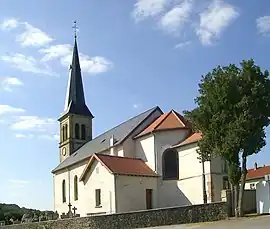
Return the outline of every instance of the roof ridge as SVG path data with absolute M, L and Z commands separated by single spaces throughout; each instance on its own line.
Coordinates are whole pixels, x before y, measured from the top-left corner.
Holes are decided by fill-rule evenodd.
M 113 157 L 120 158 L 131 159 L 144 161 L 140 158 L 126 157 L 124 157 L 116 155 L 112 155 L 99 153 L 95 153 L 96 156 L 102 156 Z
M 172 111 L 168 111 L 170 112 L 167 112 L 163 115 L 165 115 L 161 121 L 154 127 L 154 130 L 156 130 L 166 119 L 168 117 Z M 159 119 L 161 117 L 160 115 Z
M 186 121 L 185 117 L 175 110 L 173 109 L 172 111 L 176 117 L 183 125 L 187 127 L 189 124 L 187 120 Z
M 97 136 L 91 140 L 91 141 L 101 136 L 114 129 L 128 122 L 133 119 L 137 118 L 139 116 L 152 110 L 154 111 L 155 110 L 160 107 L 158 106 L 154 106 L 156 107 L 152 107 L 152 108 L 145 111 L 141 113 L 139 113 L 139 114 L 128 119 L 110 129 L 109 129 L 102 133 Z
M 270 167 L 270 165 L 266 165 L 264 166 L 258 167 L 257 169 L 251 168 L 247 170 L 254 170 L 255 171 L 261 169 Z

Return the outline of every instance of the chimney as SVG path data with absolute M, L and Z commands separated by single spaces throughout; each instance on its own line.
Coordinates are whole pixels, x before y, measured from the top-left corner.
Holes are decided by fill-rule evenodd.
M 115 139 L 113 135 L 112 135 L 110 139 L 110 148 L 111 146 L 110 151 L 110 155 L 114 155 L 115 157 L 115 148 L 113 146 L 115 142 Z
M 254 165 L 254 169 L 257 170 L 258 166 L 257 162 L 255 162 Z

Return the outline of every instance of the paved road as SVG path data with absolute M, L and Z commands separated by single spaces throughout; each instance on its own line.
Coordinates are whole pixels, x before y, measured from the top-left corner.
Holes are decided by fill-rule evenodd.
M 201 229 L 269 229 L 270 227 L 270 216 L 262 216 L 258 217 L 253 217 L 240 219 L 236 220 L 237 219 L 232 219 L 224 221 L 222 221 L 207 223 L 190 224 L 184 225 L 175 225 L 169 226 L 155 227 L 147 228 L 150 229 L 194 229 L 192 228 Z

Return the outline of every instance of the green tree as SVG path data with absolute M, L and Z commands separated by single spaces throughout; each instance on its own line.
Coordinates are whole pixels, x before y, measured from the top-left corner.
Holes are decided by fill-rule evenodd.
M 194 124 L 194 128 L 203 133 L 203 139 L 199 142 L 201 158 L 208 160 L 216 156 L 220 156 L 227 160 L 229 167 L 229 179 L 234 188 L 235 194 L 235 210 L 236 216 L 243 216 L 243 195 L 247 172 L 247 157 L 253 154 L 258 153 L 265 144 L 265 127 L 269 126 L 270 106 L 270 83 L 268 71 L 262 72 L 259 66 L 255 65 L 253 59 L 241 62 L 239 69 L 236 65 L 231 65 L 224 67 L 219 66 L 202 78 L 199 88 L 200 95 L 195 100 L 197 107 L 193 110 L 184 112 L 186 116 Z

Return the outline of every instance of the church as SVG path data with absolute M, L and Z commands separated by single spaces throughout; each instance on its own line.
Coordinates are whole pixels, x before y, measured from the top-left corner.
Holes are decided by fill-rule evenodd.
M 76 36 L 73 51 L 64 111 L 58 120 L 60 124 L 59 165 L 52 170 L 54 186 L 54 210 L 60 214 L 67 213 L 73 206 L 80 216 L 103 214 L 109 214 L 168 207 L 209 203 L 221 200 L 221 191 L 227 187 L 228 183 L 227 172 L 225 162 L 220 158 L 216 158 L 208 162 L 201 163 L 198 157 L 198 142 L 202 137 L 200 133 L 192 132 L 190 123 L 180 114 L 174 110 L 164 112 L 158 107 L 154 107 L 126 121 L 98 136 L 92 136 L 92 132 L 94 116 L 85 103 L 84 91 Z

